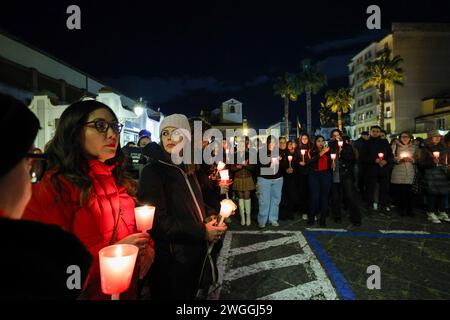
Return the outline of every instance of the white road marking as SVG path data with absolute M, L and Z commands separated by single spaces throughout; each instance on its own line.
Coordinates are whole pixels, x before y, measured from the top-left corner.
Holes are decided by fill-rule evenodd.
M 223 246 L 218 259 L 217 266 L 219 271 L 218 284 L 214 291 L 210 292 L 209 299 L 215 300 L 220 299 L 221 290 L 224 283 L 235 280 L 261 272 L 268 270 L 273 270 L 289 266 L 302 265 L 305 269 L 312 281 L 289 288 L 278 292 L 274 292 L 259 299 L 285 299 L 289 300 L 310 299 L 318 296 L 322 296 L 329 300 L 338 299 L 337 294 L 325 271 L 309 246 L 301 231 L 283 231 L 230 231 L 225 235 Z M 233 269 L 229 269 L 229 260 L 241 254 L 256 252 L 265 248 L 295 243 L 297 241 L 304 252 L 285 257 L 261 262 Z M 242 235 L 249 234 L 253 235 L 258 234 L 275 234 L 284 235 L 284 237 L 274 240 L 262 241 L 248 246 L 231 249 L 232 236 L 236 234 Z

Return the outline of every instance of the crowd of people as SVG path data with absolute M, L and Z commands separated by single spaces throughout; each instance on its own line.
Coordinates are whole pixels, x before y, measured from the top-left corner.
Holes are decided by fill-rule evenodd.
M 0 95 L 2 134 L 7 134 L 16 123 L 24 124 L 25 140 L 7 146 L 12 156 L 1 158 L 0 183 L 0 247 L 12 256 L 2 263 L 2 296 L 43 299 L 48 298 L 109 299 L 102 291 L 99 263 L 99 250 L 113 244 L 132 244 L 140 249 L 130 289 L 120 296 L 125 299 L 139 299 L 142 285 L 150 287 L 152 299 L 187 299 L 204 298 L 209 287 L 217 278 L 216 261 L 227 226 L 217 224 L 221 200 L 230 197 L 238 204 L 239 220 L 242 227 L 250 227 L 255 219 L 259 228 L 278 227 L 280 219 L 295 219 L 297 213 L 309 225 L 318 224 L 324 228 L 331 217 L 337 224 L 347 218 L 354 226 L 361 226 L 363 209 L 377 210 L 389 215 L 394 206 L 401 216 L 414 216 L 414 206 L 424 206 L 429 221 L 433 223 L 450 222 L 447 213 L 450 175 L 448 169 L 449 139 L 445 139 L 436 131 L 430 132 L 427 140 L 413 139 L 406 131 L 389 143 L 380 127 L 374 125 L 369 133 L 363 132 L 360 139 L 353 142 L 336 128 L 329 137 L 316 136 L 312 139 L 304 132 L 298 140 L 269 136 L 265 142 L 244 137 L 230 144 L 224 140 L 223 163 L 231 174 L 232 184 L 221 184 L 217 160 L 214 164 L 175 164 L 171 157 L 179 144 L 191 139 L 178 133 L 180 129 L 190 133 L 192 127 L 185 115 L 176 114 L 165 117 L 160 124 L 158 143 L 152 141 L 150 132 L 142 131 L 137 145 L 128 144 L 122 149 L 119 144 L 122 127 L 112 109 L 98 101 L 90 100 L 73 103 L 62 114 L 55 135 L 45 148 L 44 153 L 36 151 L 33 144 L 40 126 L 38 120 L 26 106 L 11 97 Z M 139 232 L 136 228 L 134 208 L 147 203 L 156 207 L 153 228 L 148 232 Z M 80 266 L 83 286 L 77 290 L 67 289 L 67 269 L 69 265 Z M 143 165 L 138 177 L 131 176 L 129 148 L 141 148 L 139 163 Z M 253 153 L 264 154 L 270 161 L 253 163 L 249 161 Z M 205 140 L 202 145 L 203 150 L 214 141 Z

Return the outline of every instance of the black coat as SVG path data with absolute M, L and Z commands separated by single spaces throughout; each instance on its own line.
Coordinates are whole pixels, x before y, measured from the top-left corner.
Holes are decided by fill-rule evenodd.
M 418 163 L 421 174 L 421 178 L 420 180 L 422 189 L 426 195 L 447 195 L 450 191 L 450 185 L 447 177 L 446 166 L 449 160 L 449 151 L 445 144 L 432 145 L 429 141 L 426 141 L 425 146 L 420 149 Z M 440 159 L 438 167 L 434 162 L 434 157 L 432 153 L 436 151 L 440 152 Z
M 44 224 L 37 222 L 22 220 L 12 220 L 0 217 L 0 251 L 2 255 L 0 266 L 0 300 L 8 299 L 33 300 L 58 300 L 77 299 L 80 293 L 77 289 L 69 290 L 67 284 L 68 278 L 76 273 L 72 271 L 68 272 L 68 267 L 74 265 L 79 267 L 82 286 L 88 274 L 92 261 L 92 256 L 76 236 L 63 230 L 57 226 Z
M 150 233 L 155 243 L 155 254 L 153 288 L 156 299 L 191 299 L 195 296 L 196 287 L 203 261 L 206 255 L 207 242 L 206 237 L 206 231 L 203 220 L 206 216 L 205 207 L 200 186 L 194 173 L 187 175 L 181 167 L 172 164 L 158 144 L 150 143 L 144 149 L 144 153 L 150 160 L 141 173 L 138 194 L 138 202 L 150 204 L 156 207 L 153 227 Z
M 388 141 L 384 139 L 371 137 L 367 142 L 362 145 L 360 156 L 360 160 L 366 167 L 366 174 L 371 177 L 389 177 L 390 175 L 391 168 L 394 162 L 394 158 L 393 153 Z M 384 153 L 384 158 L 387 162 L 387 165 L 380 167 L 376 162 L 379 153 Z

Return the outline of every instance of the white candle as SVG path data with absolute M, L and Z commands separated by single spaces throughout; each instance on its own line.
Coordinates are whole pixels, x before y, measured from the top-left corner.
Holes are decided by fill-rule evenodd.
M 289 155 L 288 158 L 289 164 L 290 169 L 291 167 L 291 163 L 293 159 L 293 156 Z
M 229 179 L 229 170 L 223 170 L 219 171 L 219 172 L 221 179 L 222 182 L 227 182 Z
M 330 155 L 332 160 L 334 161 L 336 158 L 336 154 L 332 154 Z
M 440 155 L 440 152 L 438 151 L 437 151 L 433 152 L 433 154 L 434 158 L 439 159 Z
M 305 162 L 304 155 L 305 157 L 306 150 L 305 149 L 301 149 L 301 152 L 303 160 L 302 162 Z
M 384 156 L 384 153 L 378 153 L 378 158 L 379 156 L 380 160 L 383 160 Z
M 403 159 L 408 157 L 408 153 L 407 152 L 403 152 L 400 154 L 400 158 Z
M 237 208 L 237 207 L 232 200 L 228 199 L 226 199 L 221 201 L 220 218 L 219 224 L 217 225 L 221 226 L 223 223 L 224 219 L 228 218 Z
M 342 148 L 344 144 L 344 142 L 342 141 L 338 141 L 339 148 L 340 146 Z
M 155 211 L 155 207 L 151 206 L 143 206 L 135 208 L 135 214 L 136 226 L 138 231 L 145 232 L 152 229 Z
M 102 292 L 108 295 L 112 295 L 114 300 L 118 299 L 118 295 L 128 289 L 130 285 L 134 269 L 137 256 L 139 250 L 137 246 L 126 244 L 122 244 L 118 245 L 114 245 L 106 247 L 99 251 L 100 271 Z
M 217 169 L 220 171 L 224 169 L 225 169 L 226 164 L 224 162 L 220 161 L 219 162 L 217 166 Z

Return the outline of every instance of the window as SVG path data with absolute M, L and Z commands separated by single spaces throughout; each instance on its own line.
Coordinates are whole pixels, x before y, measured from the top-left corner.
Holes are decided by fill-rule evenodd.
M 235 106 L 233 105 L 230 106 L 230 111 L 228 112 L 232 113 L 235 113 Z
M 436 127 L 441 130 L 445 130 L 445 118 L 439 118 L 441 119 L 437 119 L 436 122 Z
M 386 111 L 385 114 L 386 118 L 391 118 L 392 116 L 391 111 L 391 107 L 386 107 Z
M 389 135 L 391 132 L 391 123 L 387 123 L 386 126 L 386 131 Z

